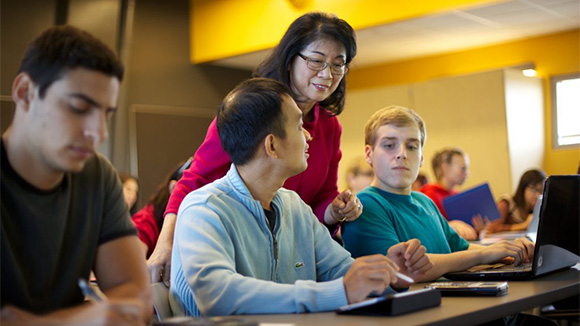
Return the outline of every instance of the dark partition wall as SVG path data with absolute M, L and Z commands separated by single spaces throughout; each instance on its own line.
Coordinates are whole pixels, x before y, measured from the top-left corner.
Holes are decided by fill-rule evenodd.
M 136 150 L 133 154 L 137 157 L 138 167 L 138 173 L 140 180 L 140 206 L 143 206 L 165 177 L 175 167 L 178 162 L 183 161 L 192 156 L 204 139 L 207 129 L 214 117 L 213 110 L 199 110 L 184 108 L 158 107 L 149 107 L 133 106 L 131 112 L 132 120 L 131 127 L 133 136 L 132 141 Z
M 143 188 L 140 194 L 140 207 L 144 204 L 157 184 L 174 164 L 192 155 L 203 140 L 208 127 L 223 97 L 237 84 L 251 75 L 250 71 L 231 69 L 207 65 L 192 65 L 189 59 L 189 0 L 160 1 L 156 0 L 136 0 L 135 4 L 126 80 L 128 87 L 125 100 L 120 103 L 126 107 L 125 113 L 119 112 L 116 127 L 113 160 L 118 169 L 131 169 L 133 173 L 137 173 Z M 129 127 L 133 108 L 138 108 L 135 121 L 136 130 L 136 142 L 128 142 L 131 132 Z M 125 118 L 121 114 L 128 114 Z

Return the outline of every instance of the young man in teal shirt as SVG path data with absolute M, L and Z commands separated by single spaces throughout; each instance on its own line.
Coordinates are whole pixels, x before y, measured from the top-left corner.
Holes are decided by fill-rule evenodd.
M 391 106 L 378 111 L 370 118 L 365 127 L 365 154 L 367 162 L 372 166 L 375 176 L 371 185 L 358 194 L 360 200 L 364 207 L 362 215 L 355 221 L 343 224 L 342 233 L 345 248 L 355 257 L 372 254 L 385 254 L 392 245 L 417 237 L 426 248 L 427 252 L 434 264 L 433 268 L 417 279 L 425 281 L 435 279 L 448 272 L 464 270 L 480 264 L 485 264 L 505 260 L 513 260 L 517 265 L 530 260 L 533 253 L 533 244 L 525 239 L 518 239 L 513 242 L 504 241 L 488 247 L 470 244 L 452 229 L 431 200 L 422 193 L 411 191 L 411 187 L 423 162 L 423 148 L 426 136 L 425 125 L 421 118 L 412 110 L 397 106 Z

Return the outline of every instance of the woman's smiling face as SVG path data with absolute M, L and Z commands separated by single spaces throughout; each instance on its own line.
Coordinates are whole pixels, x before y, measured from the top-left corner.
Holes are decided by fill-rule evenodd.
M 290 72 L 291 87 L 293 91 L 297 96 L 296 101 L 302 109 L 302 103 L 306 104 L 310 107 L 316 102 L 322 101 L 329 97 L 337 88 L 344 75 L 333 74 L 331 71 L 331 65 L 343 65 L 346 61 L 346 52 L 344 46 L 336 41 L 328 39 L 321 39 L 311 43 L 303 49 L 300 53 L 303 57 L 296 55 L 289 68 Z M 302 57 L 328 63 L 325 69 L 318 71 L 310 69 L 307 65 L 307 60 Z

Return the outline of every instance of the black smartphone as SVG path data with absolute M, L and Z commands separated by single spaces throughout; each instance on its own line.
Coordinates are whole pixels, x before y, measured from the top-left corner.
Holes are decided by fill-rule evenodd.
M 508 290 L 508 282 L 506 281 L 491 282 L 473 281 L 454 281 L 450 282 L 438 282 L 427 285 L 426 288 L 431 288 L 439 290 L 442 296 L 501 296 L 507 294 Z

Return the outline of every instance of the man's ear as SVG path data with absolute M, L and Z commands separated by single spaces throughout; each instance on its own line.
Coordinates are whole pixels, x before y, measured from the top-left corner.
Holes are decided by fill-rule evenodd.
M 365 159 L 368 164 L 372 167 L 372 159 L 371 157 L 373 149 L 372 148 L 370 145 L 365 145 Z
M 268 156 L 272 158 L 278 158 L 278 156 L 276 146 L 277 146 L 276 137 L 272 134 L 268 134 L 264 139 L 264 148 L 267 155 Z
M 424 158 L 423 154 L 421 154 L 420 159 L 420 163 L 419 167 L 422 167 L 424 163 Z
M 21 107 L 27 111 L 32 98 L 34 94 L 35 85 L 29 75 L 25 73 L 21 73 L 16 76 L 13 82 L 12 87 L 12 100 L 16 103 L 17 107 Z

